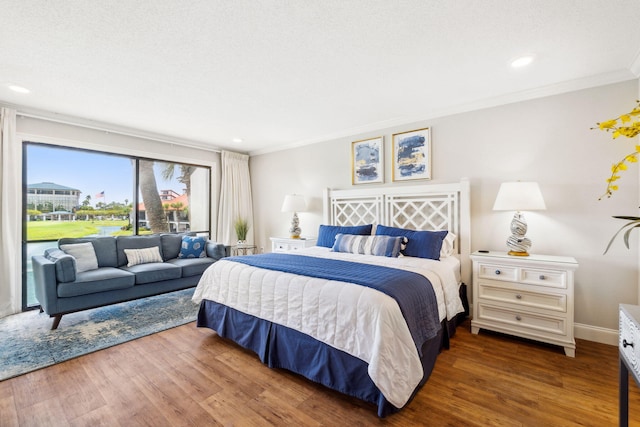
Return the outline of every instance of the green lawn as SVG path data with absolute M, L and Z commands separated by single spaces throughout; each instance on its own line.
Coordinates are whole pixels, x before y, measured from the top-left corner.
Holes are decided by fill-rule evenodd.
M 128 220 L 98 221 L 31 221 L 27 222 L 27 241 L 52 240 L 57 240 L 63 237 L 81 237 L 100 233 L 100 226 L 115 227 L 122 227 L 128 224 Z M 132 230 L 119 230 L 109 235 L 132 235 Z

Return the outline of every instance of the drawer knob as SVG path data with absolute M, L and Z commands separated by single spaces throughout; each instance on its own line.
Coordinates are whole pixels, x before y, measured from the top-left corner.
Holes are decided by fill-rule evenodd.
M 520 294 L 516 294 L 516 298 L 518 299 L 522 299 L 522 295 Z
M 547 278 L 543 275 L 540 275 L 539 278 L 539 280 L 544 280 Z
M 494 271 L 496 272 L 495 273 L 496 275 L 500 275 L 501 273 L 502 272 L 498 269 Z
M 634 347 L 634 345 L 631 341 L 631 343 L 626 341 L 626 339 L 623 339 L 623 347 L 626 348 L 627 346 Z
M 516 315 L 515 318 L 517 321 L 521 321 L 522 319 L 520 315 Z

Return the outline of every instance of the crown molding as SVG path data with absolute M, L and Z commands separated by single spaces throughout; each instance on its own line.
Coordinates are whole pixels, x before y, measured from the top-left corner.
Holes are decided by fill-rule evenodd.
M 348 129 L 321 137 L 298 141 L 292 143 L 249 152 L 249 156 L 256 156 L 300 147 L 317 143 L 346 138 L 360 138 L 361 134 L 370 133 L 376 133 L 389 128 L 408 125 L 457 114 L 490 108 L 513 103 L 536 99 L 584 89 L 632 80 L 640 75 L 632 70 L 623 69 L 612 72 L 563 82 L 523 91 L 480 100 L 447 108 L 429 111 L 422 114 L 400 117 Z M 640 68 L 640 56 L 634 61 L 634 65 Z
M 102 132 L 115 134 L 169 144 L 182 146 L 197 149 L 216 152 L 220 152 L 220 148 L 201 142 L 172 137 L 172 136 L 155 133 L 104 122 L 81 118 L 38 109 L 23 106 L 10 103 L 0 100 L 0 105 L 16 110 L 16 115 L 28 118 L 53 122 L 61 124 L 85 128 Z

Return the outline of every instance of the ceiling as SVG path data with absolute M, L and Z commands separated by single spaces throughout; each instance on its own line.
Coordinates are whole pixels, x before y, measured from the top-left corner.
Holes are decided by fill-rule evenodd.
M 0 102 L 28 114 L 202 146 L 257 154 L 362 133 L 464 111 L 640 77 L 640 0 L 254 0 L 64 0 L 0 0 Z M 509 61 L 528 52 L 536 55 L 532 65 L 514 70 Z M 10 83 L 30 89 L 30 94 L 15 93 L 7 87 Z

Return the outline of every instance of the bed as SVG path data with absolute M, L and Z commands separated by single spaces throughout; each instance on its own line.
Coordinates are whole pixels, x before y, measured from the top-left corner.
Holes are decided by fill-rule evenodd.
M 204 272 L 192 299 L 200 304 L 197 327 L 206 327 L 256 353 L 262 362 L 270 367 L 290 370 L 333 389 L 374 404 L 380 417 L 396 412 L 406 405 L 428 379 L 440 351 L 448 345 L 458 323 L 468 312 L 466 283 L 470 280 L 469 249 L 469 182 L 465 178 L 458 183 L 324 191 L 324 222 L 319 231 L 318 246 L 303 249 L 293 254 L 268 254 L 226 258 L 217 262 Z M 439 260 L 416 256 L 417 245 L 425 237 L 431 239 L 436 234 L 447 240 L 438 250 Z M 387 256 L 372 255 L 382 245 Z M 405 230 L 430 231 L 417 234 Z M 395 256 L 400 248 L 406 256 Z

